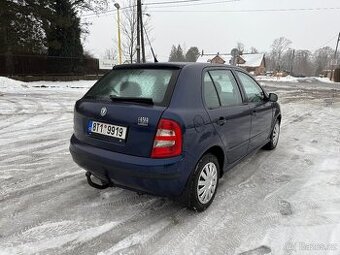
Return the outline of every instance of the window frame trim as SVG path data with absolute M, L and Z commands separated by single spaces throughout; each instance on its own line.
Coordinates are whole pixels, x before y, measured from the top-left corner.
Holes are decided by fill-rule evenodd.
M 202 75 L 202 82 L 201 84 L 202 92 L 201 94 L 204 105 L 207 109 L 212 110 L 218 109 L 221 108 L 221 101 L 215 84 L 209 72 L 210 71 L 204 71 Z M 208 75 L 211 80 L 211 81 L 213 84 L 218 100 L 219 106 L 215 107 L 209 107 L 205 99 L 205 83 L 204 79 L 206 74 L 208 74 Z
M 264 97 L 264 100 L 261 101 L 265 102 L 267 98 L 268 100 L 268 95 L 264 89 L 262 87 L 257 81 L 256 79 L 247 73 L 243 70 L 236 69 L 238 70 L 233 70 L 234 74 L 235 73 L 234 75 L 238 81 L 238 82 L 242 88 L 246 100 L 244 101 L 247 103 L 260 103 L 258 102 L 254 102 L 250 101 L 248 96 L 246 92 L 243 84 L 238 74 L 238 73 L 242 73 L 247 76 L 252 80 L 254 81 L 256 85 L 260 88 L 263 93 Z
M 225 68 L 223 67 L 207 67 L 203 69 L 202 74 L 201 84 L 202 92 L 202 96 L 204 104 L 204 105 L 207 109 L 212 110 L 221 108 L 235 107 L 244 105 L 248 103 L 246 95 L 239 81 L 234 72 L 234 69 L 230 67 Z M 226 105 L 222 105 L 219 93 L 218 92 L 214 81 L 210 73 L 210 71 L 219 71 L 217 70 L 225 71 L 229 71 L 233 77 L 236 83 L 236 85 L 239 90 L 242 102 L 238 104 Z M 208 107 L 205 101 L 204 88 L 204 78 L 206 73 L 208 73 L 210 78 L 212 81 L 219 100 L 220 105 L 221 106 L 212 108 Z

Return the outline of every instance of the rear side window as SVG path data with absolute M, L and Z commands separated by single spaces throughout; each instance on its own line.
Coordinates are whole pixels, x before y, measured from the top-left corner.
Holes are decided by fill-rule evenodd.
M 216 108 L 220 106 L 220 104 L 216 89 L 215 88 L 214 84 L 208 72 L 206 72 L 204 78 L 204 94 L 205 102 L 208 108 Z
M 100 99 L 113 97 L 142 98 L 152 99 L 153 103 L 157 105 L 165 105 L 171 92 L 170 84 L 177 74 L 177 70 L 161 69 L 118 69 L 112 71 L 96 83 L 85 96 L 89 98 L 96 98 Z
M 264 94 L 262 90 L 256 82 L 249 76 L 241 72 L 238 72 L 237 70 L 237 74 L 242 84 L 249 101 L 252 102 L 261 102 L 264 98 Z
M 242 103 L 242 99 L 240 91 L 236 81 L 231 71 L 227 70 L 214 70 L 209 72 L 218 92 L 221 101 L 221 105 L 224 106 L 237 105 Z

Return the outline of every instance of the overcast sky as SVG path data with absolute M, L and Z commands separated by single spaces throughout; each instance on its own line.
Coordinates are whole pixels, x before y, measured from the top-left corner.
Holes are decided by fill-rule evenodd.
M 236 46 L 237 42 L 242 42 L 245 46 L 246 50 L 255 47 L 261 52 L 269 51 L 273 40 L 281 36 L 287 37 L 293 42 L 292 47 L 298 49 L 308 49 L 312 51 L 321 47 L 328 45 L 335 48 L 336 37 L 340 30 L 340 0 L 241 0 L 237 1 L 211 4 L 205 4 L 219 1 L 217 0 L 200 0 L 197 2 L 193 2 L 191 6 L 169 7 L 169 4 L 149 6 L 147 12 L 151 14 L 150 23 L 152 30 L 150 34 L 153 41 L 153 46 L 160 60 L 167 61 L 172 44 L 180 44 L 186 48 L 195 46 L 207 53 L 225 52 L 229 53 L 232 48 Z M 110 12 L 98 17 L 92 16 L 86 19 L 93 24 L 89 28 L 89 33 L 85 40 L 85 48 L 97 57 L 102 57 L 106 49 L 113 48 L 118 49 L 115 43 L 117 35 L 116 12 Z M 336 8 L 338 9 L 298 11 L 272 11 L 282 9 L 312 9 L 315 8 Z M 166 2 L 170 0 L 144 0 L 143 3 L 160 2 Z M 119 2 L 122 7 L 127 6 L 127 0 Z M 188 3 L 181 3 L 180 5 L 188 5 Z

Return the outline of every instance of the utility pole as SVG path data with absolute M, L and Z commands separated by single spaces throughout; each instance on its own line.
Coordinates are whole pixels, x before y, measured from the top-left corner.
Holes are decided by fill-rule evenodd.
M 293 49 L 292 52 L 291 63 L 291 67 L 290 74 L 292 77 L 294 63 L 295 55 L 295 49 Z
M 137 52 L 137 62 L 140 63 L 141 63 L 141 52 L 142 54 L 142 63 L 144 63 L 146 62 L 145 55 L 144 36 L 143 26 L 142 11 L 142 5 L 141 0 L 137 0 L 137 44 L 136 48 Z
M 143 21 L 143 15 L 142 10 L 142 6 L 141 4 L 139 5 L 140 11 L 139 10 L 140 18 L 140 24 L 141 40 L 142 56 L 142 62 L 144 63 L 146 62 L 145 55 L 144 37 L 144 33 L 143 26 L 144 28 Z M 141 0 L 137 0 L 140 1 L 141 3 Z
M 114 4 L 114 5 L 117 9 L 117 21 L 118 37 L 118 46 L 119 60 L 119 64 L 122 64 L 122 59 L 121 40 L 120 23 L 120 5 L 117 3 Z
M 139 0 L 137 0 L 137 43 L 136 47 L 137 55 L 137 63 L 138 63 L 142 62 L 140 60 L 140 48 L 141 50 L 140 43 L 140 28 L 139 11 L 140 11 L 139 6 L 141 5 L 141 1 Z
M 331 78 L 332 81 L 334 77 L 335 68 L 337 67 L 335 67 L 337 64 L 337 53 L 340 40 L 340 31 L 338 37 L 335 51 L 334 56 L 334 65 L 332 65 Z

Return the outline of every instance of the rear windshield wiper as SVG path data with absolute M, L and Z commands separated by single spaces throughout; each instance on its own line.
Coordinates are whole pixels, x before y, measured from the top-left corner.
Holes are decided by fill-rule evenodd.
M 152 99 L 153 98 L 146 98 L 130 97 L 119 97 L 114 95 L 110 95 L 110 99 L 113 101 L 118 102 L 132 102 L 146 104 L 153 105 L 154 103 Z

